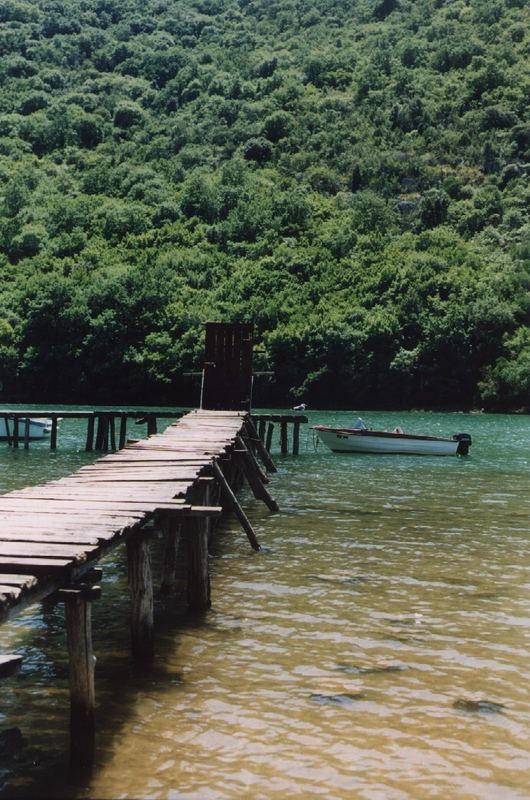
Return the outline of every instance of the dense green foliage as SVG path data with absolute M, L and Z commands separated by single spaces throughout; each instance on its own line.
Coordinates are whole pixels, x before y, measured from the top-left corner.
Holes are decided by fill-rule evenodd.
M 257 403 L 304 400 L 318 406 L 444 406 L 510 408 L 530 405 L 529 88 L 529 9 L 524 0 L 31 0 L 0 0 L 0 266 L 2 273 L 0 323 L 2 399 L 196 402 L 197 392 L 182 373 L 199 368 L 206 319 L 254 321 L 260 346 L 258 366 L 276 372 L 274 381 L 257 383 Z

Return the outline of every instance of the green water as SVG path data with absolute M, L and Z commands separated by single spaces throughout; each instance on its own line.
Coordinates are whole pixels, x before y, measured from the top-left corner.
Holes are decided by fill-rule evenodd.
M 530 705 L 528 691 L 530 659 L 530 527 L 529 523 L 530 425 L 529 417 L 430 413 L 362 413 L 369 426 L 443 435 L 469 431 L 474 441 L 468 458 L 338 455 L 315 446 L 310 429 L 304 425 L 300 457 L 275 455 L 279 471 L 269 485 L 283 512 L 273 516 L 247 493 L 242 496 L 264 550 L 254 554 L 234 519 L 223 524 L 211 553 L 212 609 L 202 618 L 192 618 L 177 607 L 157 602 L 157 661 L 149 675 L 136 675 L 129 661 L 124 553 L 117 551 L 104 563 L 103 596 L 94 608 L 94 645 L 97 656 L 98 756 L 92 784 L 84 787 L 68 786 L 64 776 L 68 721 L 67 665 L 61 608 L 33 608 L 2 628 L 2 650 L 24 654 L 22 672 L 1 684 L 0 729 L 18 725 L 25 739 L 23 746 L 0 764 L 3 797 L 188 798 L 388 798 L 530 798 Z M 0 445 L 1 490 L 54 478 L 85 463 L 83 423 L 63 422 L 56 454 L 42 444 L 15 453 Z M 357 413 L 308 413 L 311 423 L 348 424 Z M 156 575 L 160 557 L 155 544 L 153 554 Z

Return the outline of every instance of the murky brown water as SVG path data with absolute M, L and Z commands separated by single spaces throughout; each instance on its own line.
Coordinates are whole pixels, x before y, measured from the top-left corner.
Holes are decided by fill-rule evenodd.
M 475 440 L 469 459 L 349 456 L 314 450 L 310 437 L 300 457 L 277 457 L 280 472 L 270 486 L 283 511 L 274 517 L 248 496 L 246 504 L 264 550 L 255 555 L 234 521 L 224 525 L 211 557 L 213 609 L 201 619 L 158 606 L 158 659 L 151 675 L 134 675 L 129 662 L 124 565 L 120 554 L 106 565 L 102 598 L 95 607 L 95 647 L 97 655 L 98 763 L 92 784 L 79 790 L 64 784 L 63 769 L 68 719 L 67 668 L 61 610 L 33 610 L 2 629 L 3 648 L 27 654 L 21 675 L 2 684 L 0 728 L 19 725 L 27 744 L 5 764 L 3 796 L 188 799 L 317 797 L 398 800 L 402 798 L 489 798 L 499 800 L 530 797 L 530 572 L 530 424 L 528 418 L 451 415 L 366 415 L 374 427 L 400 423 L 407 430 L 448 433 L 469 430 Z M 314 414 L 312 421 L 348 421 L 350 416 Z

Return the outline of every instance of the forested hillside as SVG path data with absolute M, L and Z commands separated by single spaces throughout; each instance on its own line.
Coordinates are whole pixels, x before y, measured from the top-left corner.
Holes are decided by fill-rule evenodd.
M 196 402 L 196 388 L 182 374 L 199 368 L 205 320 L 253 320 L 259 342 L 258 367 L 275 372 L 275 380 L 259 379 L 257 402 L 284 403 L 302 399 L 315 406 L 370 407 L 482 407 L 514 409 L 530 405 L 530 235 L 529 5 L 524 0 L 33 0 L 0 0 L 0 377 L 3 387 L 0 400 Z

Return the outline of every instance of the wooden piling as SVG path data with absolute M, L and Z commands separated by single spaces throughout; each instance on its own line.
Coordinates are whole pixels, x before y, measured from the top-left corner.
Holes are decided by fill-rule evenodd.
M 282 420 L 280 424 L 280 432 L 281 454 L 288 454 L 288 434 L 287 421 Z
M 248 538 L 250 543 L 254 550 L 259 551 L 261 548 L 251 524 L 228 483 L 218 463 L 213 461 L 212 466 L 213 473 L 219 484 L 221 490 L 221 494 L 224 498 L 227 505 L 237 516 Z
M 131 601 L 131 641 L 132 655 L 135 662 L 140 665 L 148 665 L 154 657 L 154 603 L 152 577 L 149 552 L 149 544 L 147 540 L 137 535 L 129 539 L 126 544 L 128 561 L 128 578 Z
M 30 421 L 29 417 L 26 417 L 24 427 L 24 449 L 29 449 L 30 427 Z
M 157 420 L 156 415 L 152 414 L 147 414 L 147 435 L 149 436 L 153 435 L 157 433 Z
M 95 415 L 93 414 L 88 417 L 87 428 L 87 433 L 85 451 L 89 452 L 93 451 L 94 447 L 94 435 L 95 419 Z
M 67 640 L 70 664 L 70 767 L 76 773 L 89 773 L 93 764 L 95 752 L 95 660 L 92 643 L 91 600 L 81 592 L 73 592 L 65 601 L 65 609 Z
M 295 419 L 293 430 L 293 455 L 299 455 L 300 439 L 300 421 Z
M 115 421 L 115 416 L 110 414 L 109 419 L 109 423 L 110 445 L 110 449 L 115 452 L 116 449 L 116 444 Z
M 123 413 L 120 415 L 120 419 L 119 440 L 118 447 L 120 450 L 124 448 L 126 444 L 127 438 L 127 414 Z
M 190 609 L 197 611 L 205 611 L 211 606 L 210 591 L 210 583 L 208 565 L 208 523 L 206 517 L 190 517 L 185 521 L 184 528 L 187 534 L 188 554 L 188 569 L 187 596 Z M 188 498 L 191 502 L 207 506 L 210 498 L 210 486 L 204 483 L 195 485 L 188 494 Z
M 272 445 L 272 440 L 274 428 L 274 424 L 271 422 L 269 422 L 267 428 L 266 438 L 265 445 L 266 449 L 270 454 L 270 452 Z
M 181 520 L 168 514 L 161 520 L 160 525 L 163 535 L 163 547 L 162 564 L 160 582 L 160 594 L 166 596 L 175 592 L 177 585 L 177 566 L 181 527 Z
M 278 504 L 270 495 L 262 481 L 261 472 L 253 454 L 245 445 L 242 437 L 238 436 L 236 440 L 239 449 L 238 454 L 240 457 L 244 474 L 255 497 L 263 501 L 272 512 L 278 512 L 279 508 Z
M 54 451 L 57 447 L 57 439 L 58 423 L 58 419 L 56 415 L 52 415 L 51 418 L 52 422 L 50 442 L 50 449 Z
M 12 442 L 13 448 L 17 449 L 19 444 L 19 420 L 16 415 L 13 420 L 13 431 Z
M 250 418 L 245 422 L 245 433 L 252 441 L 256 445 L 256 449 L 265 468 L 270 472 L 276 472 L 277 470 L 275 465 L 267 449 L 266 449 L 258 435 L 254 425 Z
M 9 423 L 9 419 L 8 415 L 3 415 L 4 422 L 5 424 L 6 434 L 6 438 L 9 446 L 13 445 L 12 444 L 12 440 L 11 436 Z
M 259 437 L 264 444 L 265 441 L 265 437 L 266 421 L 263 419 L 259 419 L 258 429 L 258 433 Z

